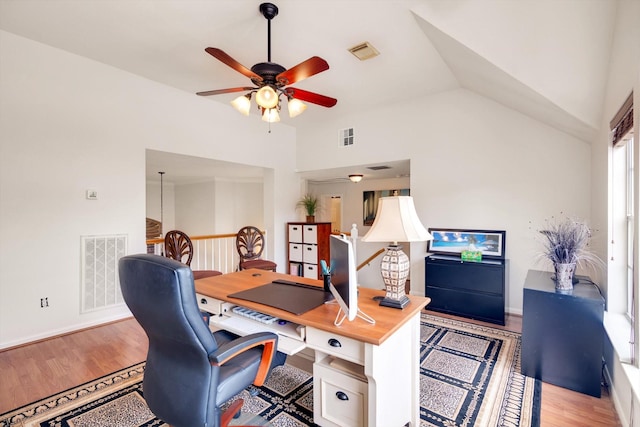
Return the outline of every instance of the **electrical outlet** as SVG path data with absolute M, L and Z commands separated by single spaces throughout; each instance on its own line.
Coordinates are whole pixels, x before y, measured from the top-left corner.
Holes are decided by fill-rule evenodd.
M 40 303 L 41 308 L 44 308 L 49 307 L 48 297 L 44 297 L 46 298 L 41 298 Z

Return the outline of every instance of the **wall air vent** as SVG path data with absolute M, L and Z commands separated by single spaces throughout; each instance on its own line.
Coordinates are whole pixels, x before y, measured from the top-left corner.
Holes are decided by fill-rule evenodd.
M 339 135 L 339 145 L 342 147 L 346 147 L 354 145 L 354 129 L 352 128 L 348 128 L 346 129 L 340 130 Z
M 379 52 L 368 42 L 364 42 L 348 49 L 349 53 L 350 52 L 360 60 L 363 61 L 374 57 L 379 55 Z
M 97 310 L 124 304 L 120 288 L 118 276 L 118 260 L 127 253 L 127 235 L 109 235 L 107 236 L 81 236 L 81 251 L 82 255 L 81 262 L 81 293 L 82 297 L 81 306 L 81 314 Z

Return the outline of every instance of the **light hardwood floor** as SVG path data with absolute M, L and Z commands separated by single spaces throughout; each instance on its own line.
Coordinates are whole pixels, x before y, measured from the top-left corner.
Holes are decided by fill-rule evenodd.
M 145 360 L 148 341 L 143 331 L 134 319 L 125 320 L 26 345 L 0 352 L 0 377 L 2 381 L 0 388 L 0 414 L 84 383 Z M 621 426 L 608 393 L 605 387 L 600 399 L 543 383 L 542 392 L 541 427 L 572 427 Z M 517 316 L 507 316 L 506 329 L 521 333 L 522 319 Z M 497 325 L 475 322 L 493 327 Z M 435 315 L 441 314 L 426 311 Z

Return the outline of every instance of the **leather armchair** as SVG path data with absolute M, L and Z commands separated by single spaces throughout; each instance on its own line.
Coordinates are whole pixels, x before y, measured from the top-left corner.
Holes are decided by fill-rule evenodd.
M 157 417 L 174 427 L 224 427 L 241 408 L 242 400 L 234 402 L 225 413 L 221 413 L 221 405 L 250 385 L 262 386 L 269 372 L 273 356 L 277 347 L 277 335 L 269 332 L 259 333 L 241 337 L 223 330 L 212 333 L 203 320 L 197 305 L 192 271 L 188 266 L 172 259 L 150 254 L 124 256 L 119 262 L 120 284 L 125 302 L 150 339 L 143 385 L 144 397 L 150 409 Z

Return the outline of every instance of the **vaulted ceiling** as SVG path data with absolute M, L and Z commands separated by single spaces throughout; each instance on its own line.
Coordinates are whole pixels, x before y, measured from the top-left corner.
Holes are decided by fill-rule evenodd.
M 464 87 L 590 143 L 600 123 L 617 1 L 566 0 L 274 0 L 280 11 L 271 24 L 272 60 L 288 68 L 317 54 L 329 63 L 330 69 L 294 85 L 298 88 L 338 98 L 338 104 L 330 110 L 312 104 L 303 115 L 293 119 L 283 116 L 283 122 L 293 126 L 303 126 L 307 120 L 318 120 L 353 110 L 361 111 Z M 259 11 L 260 0 L 115 0 L 89 1 L 67 0 L 1 0 L 0 5 L 0 29 L 98 61 L 193 94 L 200 91 L 248 85 L 248 79 L 207 54 L 204 49 L 209 46 L 220 48 L 247 67 L 267 60 L 267 22 Z M 381 55 L 365 61 L 357 60 L 347 49 L 365 41 L 372 43 Z M 237 94 L 210 96 L 211 102 L 229 103 Z

